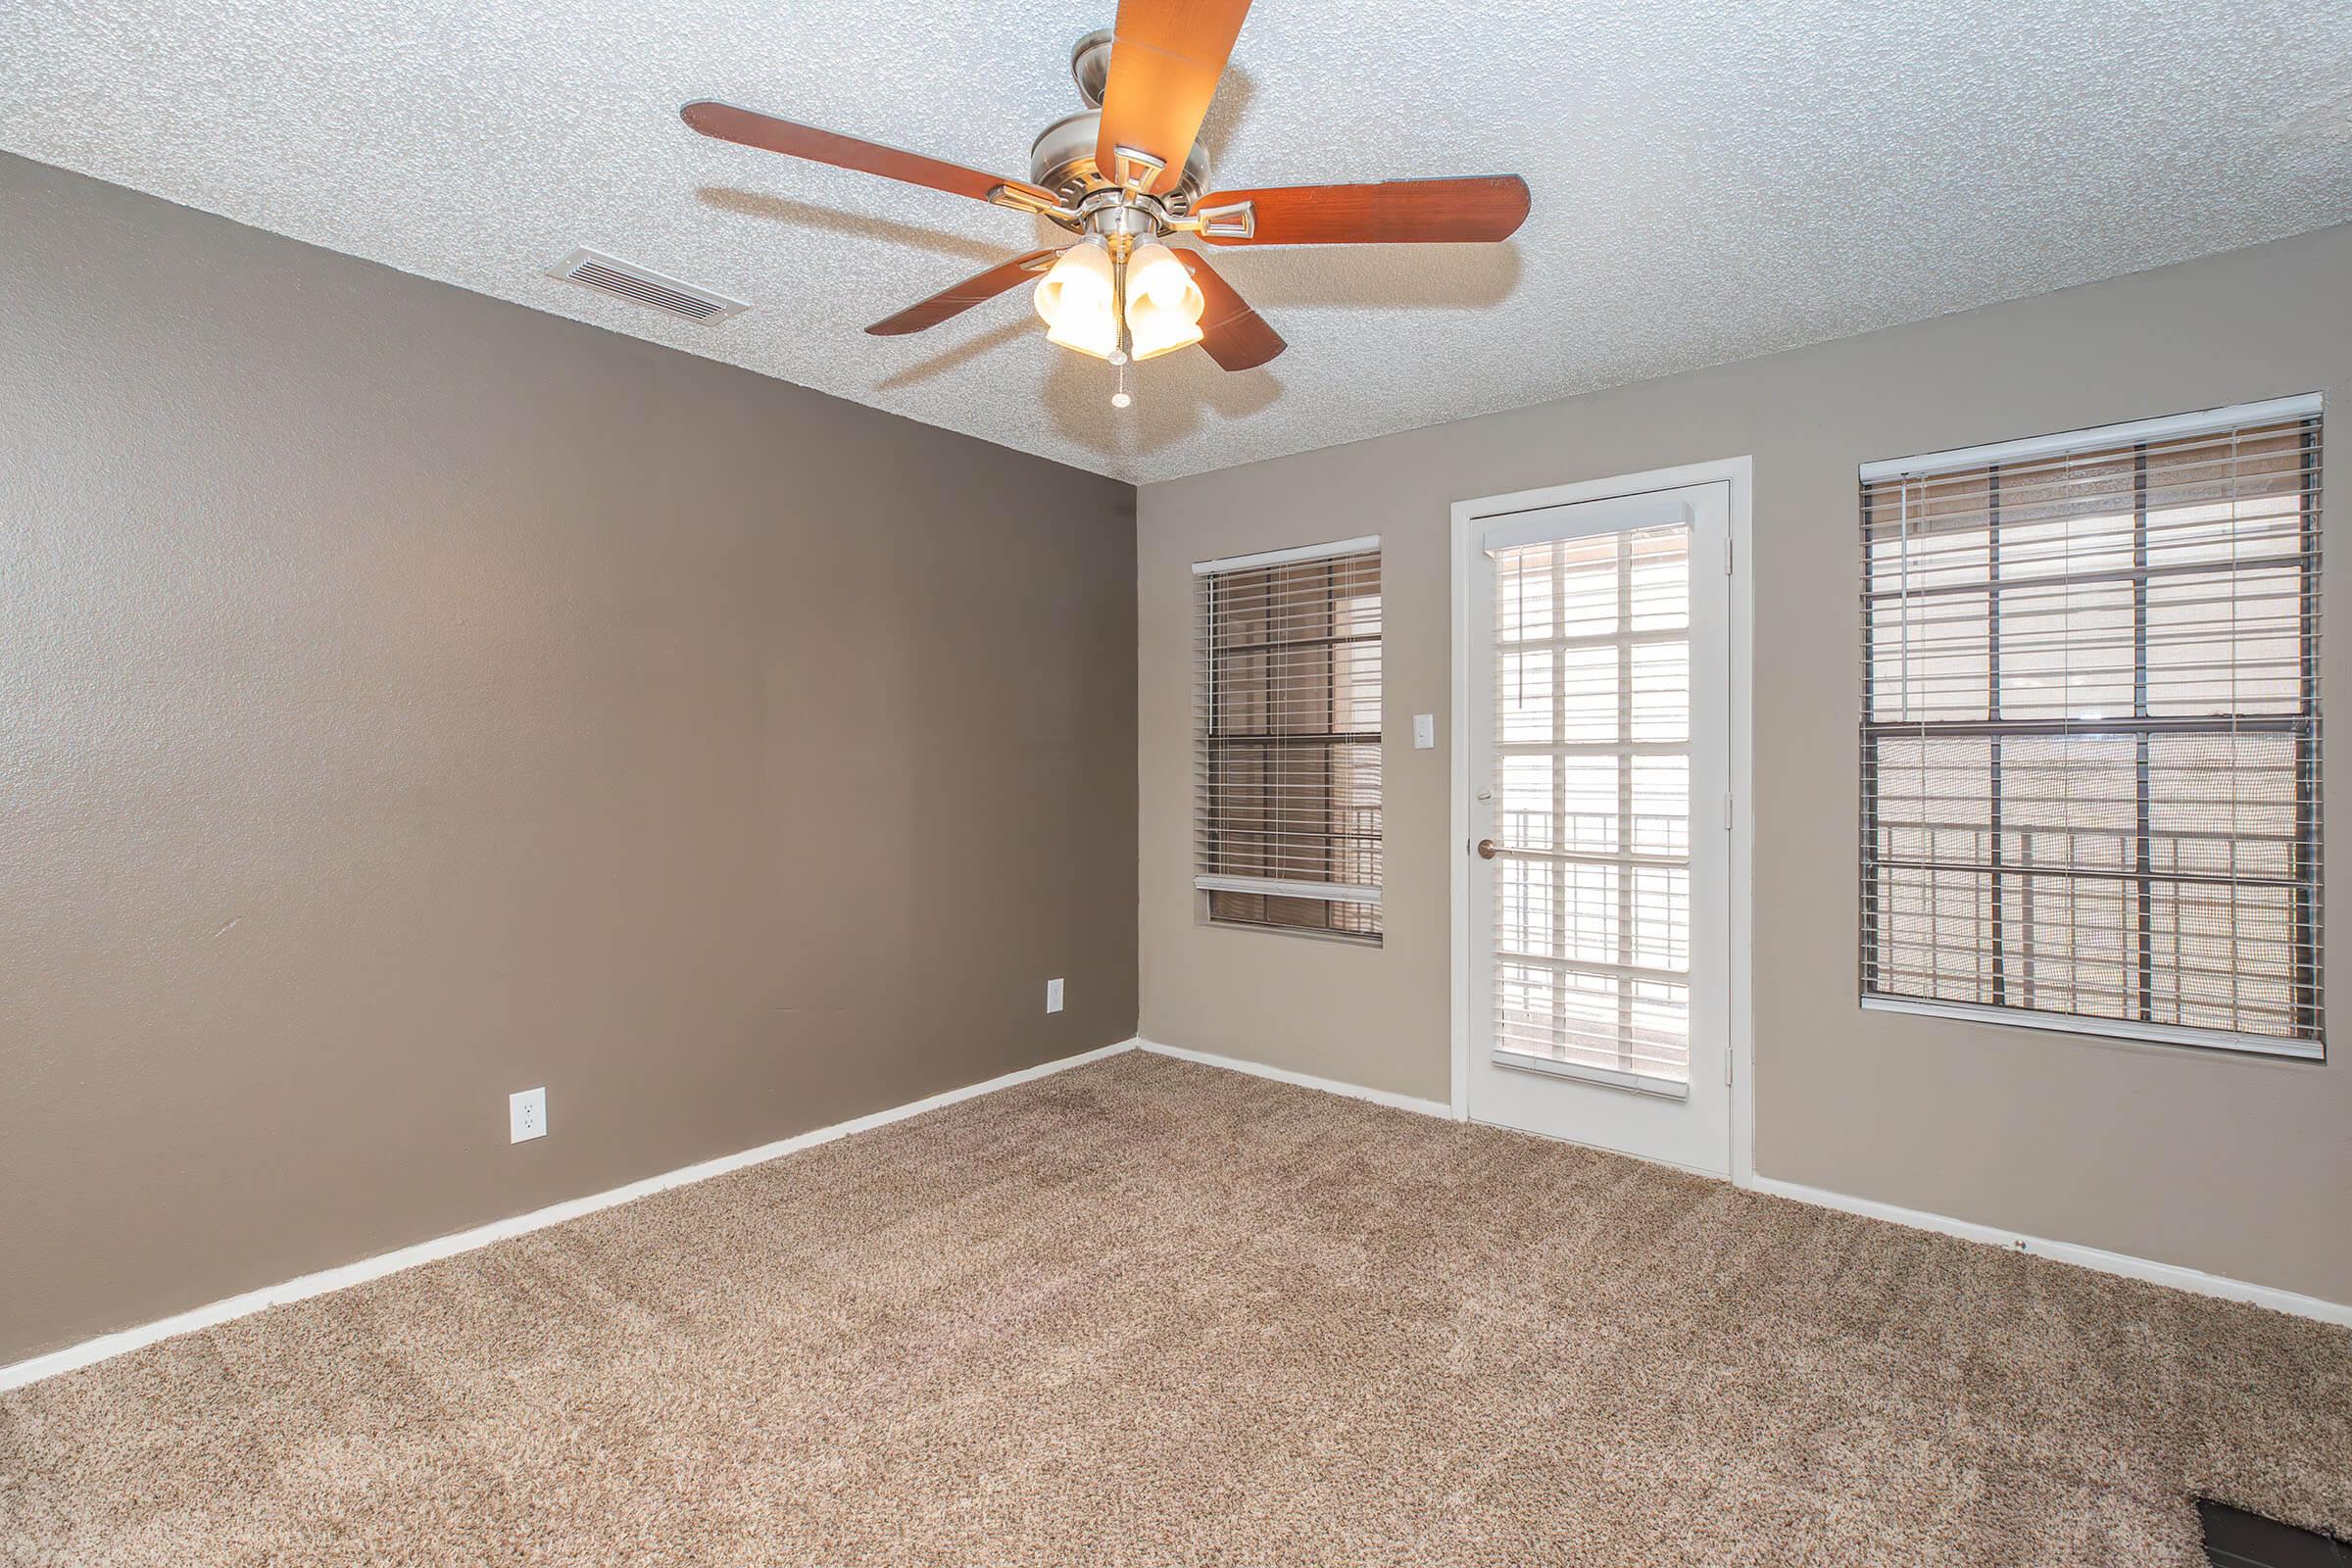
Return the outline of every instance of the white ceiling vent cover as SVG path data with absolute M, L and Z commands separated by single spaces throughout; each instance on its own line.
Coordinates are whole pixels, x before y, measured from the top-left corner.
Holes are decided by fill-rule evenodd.
M 737 301 L 583 246 L 549 270 L 549 275 L 573 282 L 693 321 L 710 322 L 733 317 L 749 308 L 746 302 Z

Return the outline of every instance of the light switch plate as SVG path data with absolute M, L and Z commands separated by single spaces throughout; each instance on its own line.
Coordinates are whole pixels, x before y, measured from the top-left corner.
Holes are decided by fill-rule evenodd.
M 1413 745 L 1415 749 L 1433 749 L 1435 744 L 1434 714 L 1422 713 L 1413 716 Z
M 511 1143 L 518 1143 L 546 1136 L 548 1130 L 545 1087 L 537 1087 L 510 1095 L 510 1117 Z
M 1060 1012 L 1063 1008 L 1064 980 L 1060 978 L 1054 978 L 1047 981 L 1046 996 L 1046 1012 L 1051 1013 Z

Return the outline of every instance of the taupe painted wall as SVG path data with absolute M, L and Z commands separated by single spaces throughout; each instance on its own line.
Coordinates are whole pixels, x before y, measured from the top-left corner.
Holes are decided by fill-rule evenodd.
M 2352 1302 L 2352 1048 L 2316 1066 L 1860 1011 L 1856 994 L 1857 464 L 1865 461 L 2317 389 L 2329 394 L 2328 557 L 2325 706 L 2352 707 L 2352 228 L 2339 228 L 2204 261 L 1720 368 L 1144 488 L 1138 510 L 1144 1037 L 1442 1102 L 1448 1095 L 1448 752 L 1410 750 L 1410 714 L 1449 715 L 1448 504 L 1458 500 L 1744 454 L 1755 458 L 1755 1079 L 1758 1167 L 1769 1176 Z M 1197 923 L 1190 889 L 1191 561 L 1370 532 L 1385 538 L 1388 944 L 1377 950 Z M 2336 863 L 2352 849 L 2352 778 L 2331 747 L 2328 839 Z M 2339 1018 L 2352 1008 L 2340 899 L 2329 989 Z
M 0 159 L 0 225 L 10 252 L 0 348 L 0 1360 L 1129 1037 L 1135 1003 L 1133 494 L 1128 487 L 740 371 L 407 276 L 14 159 Z M 505 1096 L 548 1086 L 552 1137 L 510 1148 Z M 1067 977 L 1068 1010 L 1043 1014 L 1044 980 Z

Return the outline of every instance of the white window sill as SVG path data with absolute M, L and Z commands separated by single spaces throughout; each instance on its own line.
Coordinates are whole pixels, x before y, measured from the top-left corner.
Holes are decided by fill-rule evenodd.
M 2080 1035 L 2103 1039 L 2191 1047 L 2231 1053 L 2319 1061 L 2327 1058 L 2324 1042 L 2250 1035 L 2202 1028 L 2034 1011 L 2023 1008 L 1985 1006 L 1864 994 L 1859 1003 L 1864 1009 Z
M 1497 1067 L 1570 1079 L 1667 1099 L 1688 1100 L 1689 1083 L 1642 1073 L 1566 1062 L 1522 1052 L 1498 1048 L 1493 1052 L 1493 1063 Z

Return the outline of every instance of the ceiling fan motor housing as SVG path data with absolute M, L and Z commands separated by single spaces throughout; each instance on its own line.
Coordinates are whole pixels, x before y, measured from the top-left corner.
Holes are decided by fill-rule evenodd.
M 1099 28 L 1082 35 L 1073 47 L 1070 63 L 1071 73 L 1084 102 L 1089 108 L 1100 109 L 1103 101 L 1109 71 L 1114 33 L 1111 28 Z
M 1066 206 L 1075 206 L 1091 193 L 1112 189 L 1111 182 L 1097 166 L 1097 152 L 1101 111 L 1088 109 L 1048 125 L 1032 145 L 1030 182 L 1056 193 Z M 1172 213 L 1184 212 L 1208 185 L 1209 162 L 1206 150 L 1197 142 L 1187 158 L 1178 187 L 1155 198 Z
M 1071 72 L 1081 96 L 1090 108 L 1050 124 L 1036 139 L 1031 150 L 1030 182 L 1054 192 L 1067 207 L 1077 208 L 1089 195 L 1114 187 L 1097 162 L 1102 93 L 1108 74 L 1112 34 L 1107 28 L 1084 34 L 1072 51 Z M 1171 215 L 1181 215 L 1207 188 L 1210 167 L 1206 148 L 1196 139 L 1187 156 L 1179 185 L 1155 198 Z

